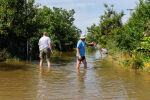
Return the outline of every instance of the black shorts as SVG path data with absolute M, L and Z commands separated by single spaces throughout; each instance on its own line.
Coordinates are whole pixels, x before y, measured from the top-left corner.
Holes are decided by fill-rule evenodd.
M 77 57 L 78 61 L 83 61 L 85 58 L 85 56 L 81 56 L 82 58 L 83 59 L 79 59 L 79 57 Z

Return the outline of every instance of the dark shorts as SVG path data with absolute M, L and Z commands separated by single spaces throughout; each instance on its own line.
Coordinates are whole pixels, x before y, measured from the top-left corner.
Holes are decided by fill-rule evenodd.
M 40 56 L 39 54 L 40 59 L 44 59 L 45 55 L 47 57 L 45 58 L 50 58 L 50 49 L 48 48 L 44 48 L 46 49 L 40 50 Z
M 85 58 L 85 56 L 81 56 L 82 58 L 83 59 L 79 59 L 78 55 L 77 57 L 78 61 L 83 61 Z

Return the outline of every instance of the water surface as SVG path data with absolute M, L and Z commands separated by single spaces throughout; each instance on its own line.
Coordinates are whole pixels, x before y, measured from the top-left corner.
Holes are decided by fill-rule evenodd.
M 88 64 L 88 68 L 84 69 L 82 64 L 80 70 L 76 70 L 76 60 L 75 53 L 64 53 L 52 58 L 51 68 L 49 70 L 45 62 L 42 69 L 39 68 L 38 61 L 34 61 L 30 64 L 25 65 L 23 64 L 0 64 L 0 100 L 150 100 L 150 77 L 149 73 L 143 73 L 136 71 L 131 71 L 125 70 L 115 66 L 111 62 L 111 64 L 101 58 L 100 52 L 98 50 L 94 51 L 86 52 L 86 56 Z

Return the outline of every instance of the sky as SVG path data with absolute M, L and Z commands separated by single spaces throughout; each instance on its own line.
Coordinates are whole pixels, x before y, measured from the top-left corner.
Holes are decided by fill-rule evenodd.
M 104 11 L 106 10 L 104 6 L 105 3 L 109 5 L 114 5 L 114 10 L 118 12 L 124 11 L 125 15 L 122 20 L 124 24 L 128 19 L 130 16 L 130 11 L 126 9 L 134 9 L 137 5 L 139 1 L 140 0 L 35 0 L 35 4 L 40 4 L 42 8 L 42 6 L 46 6 L 51 8 L 53 7 L 57 7 L 69 10 L 73 9 L 75 10 L 75 14 L 74 16 L 75 20 L 74 22 L 75 26 L 82 30 L 83 33 L 87 33 L 87 27 L 89 27 L 94 24 L 98 25 L 100 19 L 98 18 L 102 15 L 104 15 Z

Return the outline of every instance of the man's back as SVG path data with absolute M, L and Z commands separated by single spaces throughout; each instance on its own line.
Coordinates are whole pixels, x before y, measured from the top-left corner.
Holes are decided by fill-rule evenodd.
M 40 38 L 38 45 L 40 46 L 40 50 L 42 50 L 46 48 L 49 48 L 49 45 L 51 42 L 50 38 L 46 36 L 44 36 Z

